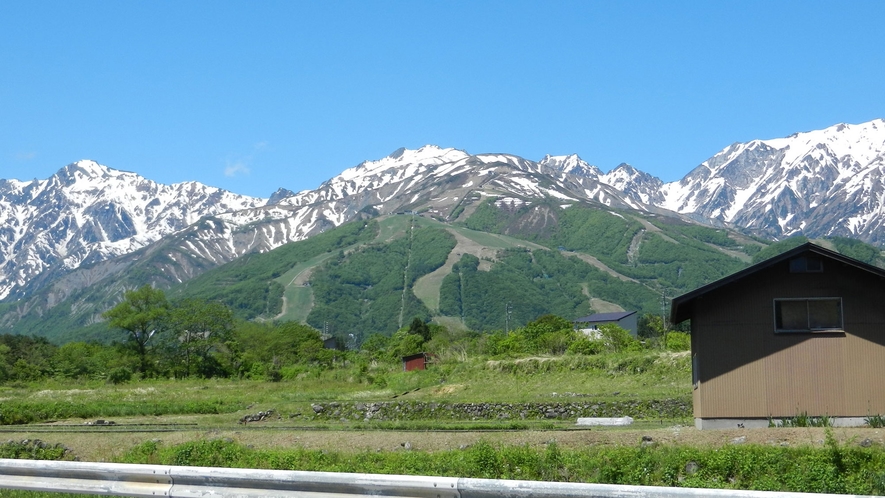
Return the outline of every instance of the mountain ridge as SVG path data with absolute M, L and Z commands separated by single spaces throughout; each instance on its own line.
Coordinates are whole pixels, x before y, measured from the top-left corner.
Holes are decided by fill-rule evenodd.
M 881 243 L 885 238 L 885 121 L 877 119 L 856 125 L 842 123 L 824 129 L 793 134 L 789 137 L 732 144 L 695 168 L 679 181 L 665 184 L 662 188 L 663 202 L 658 202 L 659 206 L 684 214 L 690 214 L 737 226 L 774 239 L 800 234 L 812 237 L 829 236 L 848 236 L 874 243 Z
M 885 154 L 885 120 L 876 120 L 858 125 L 840 125 L 783 138 L 732 144 L 689 172 L 682 180 L 666 183 L 626 163 L 605 173 L 576 154 L 551 156 L 535 161 L 504 153 L 471 154 L 463 150 L 426 145 L 417 149 L 400 148 L 384 158 L 360 163 L 327 180 L 317 188 L 294 193 L 281 187 L 267 199 L 243 196 L 195 182 L 162 185 L 132 173 L 84 160 L 69 164 L 44 181 L 0 180 L 0 298 L 27 298 L 49 288 L 40 309 L 46 309 L 76 290 L 76 281 L 90 286 L 94 279 L 136 265 L 129 256 L 156 244 L 166 261 L 150 271 L 168 271 L 170 278 L 157 277 L 156 284 L 171 285 L 252 252 L 267 252 L 288 243 L 303 240 L 353 220 L 412 211 L 446 223 L 461 222 L 471 217 L 487 198 L 512 214 L 531 205 L 531 215 L 519 219 L 513 229 L 544 228 L 556 210 L 579 204 L 605 210 L 625 210 L 747 231 L 773 240 L 799 234 L 811 236 L 851 236 L 877 243 L 885 234 Z M 5 316 L 0 322 L 7 323 L 15 317 Z
M 140 249 L 164 236 L 184 229 L 204 216 L 234 210 L 239 210 L 263 204 L 266 200 L 243 196 L 193 182 L 185 182 L 169 185 L 159 184 L 134 173 L 113 169 L 88 160 L 82 160 L 65 166 L 46 180 L 21 181 L 15 180 L 0 183 L 0 267 L 0 297 L 14 296 L 32 279 L 44 272 L 58 274 Z

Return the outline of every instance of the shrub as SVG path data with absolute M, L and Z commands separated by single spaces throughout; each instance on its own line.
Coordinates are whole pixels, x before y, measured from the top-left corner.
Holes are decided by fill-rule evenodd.
M 537 341 L 537 345 L 539 352 L 558 355 L 566 352 L 575 338 L 575 333 L 570 329 L 551 332 L 547 332 L 538 337 Z
M 607 324 L 599 325 L 599 331 L 600 339 L 605 345 L 608 350 L 615 352 L 627 352 L 640 351 L 643 345 L 626 330 L 615 324 Z
M 488 337 L 485 344 L 485 352 L 492 356 L 498 356 L 515 355 L 527 352 L 527 348 L 523 335 L 514 331 L 505 334 L 503 331 L 498 331 Z
M 409 333 L 404 328 L 395 333 L 390 339 L 387 354 L 388 358 L 393 361 L 397 361 L 406 356 L 418 353 L 423 351 L 423 338 L 418 335 Z
M 665 348 L 670 351 L 687 351 L 691 349 L 691 338 L 689 334 L 681 332 L 674 331 L 666 334 L 665 344 Z
M 113 369 L 108 373 L 107 378 L 108 382 L 115 384 L 120 384 L 125 383 L 130 381 L 132 377 L 132 372 L 128 368 L 124 367 L 118 367 Z
M 265 377 L 267 381 L 272 382 L 279 382 L 283 379 L 283 375 L 279 368 L 274 367 L 274 368 L 269 369 Z
M 585 336 L 580 336 L 569 345 L 567 352 L 572 354 L 591 355 L 595 355 L 601 353 L 605 350 L 605 343 L 599 340 L 592 340 Z

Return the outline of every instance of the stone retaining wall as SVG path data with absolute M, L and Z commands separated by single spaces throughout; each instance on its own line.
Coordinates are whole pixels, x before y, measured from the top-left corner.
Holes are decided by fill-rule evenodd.
M 313 419 L 332 420 L 364 421 L 375 420 L 384 421 L 441 419 L 458 420 L 482 420 L 505 419 L 521 420 L 532 419 L 576 419 L 580 417 L 618 417 L 629 416 L 636 419 L 677 418 L 692 417 L 690 401 L 677 399 L 660 400 L 586 401 L 543 403 L 447 403 L 412 401 L 398 401 L 363 403 L 359 402 L 337 402 L 315 403 L 311 405 Z

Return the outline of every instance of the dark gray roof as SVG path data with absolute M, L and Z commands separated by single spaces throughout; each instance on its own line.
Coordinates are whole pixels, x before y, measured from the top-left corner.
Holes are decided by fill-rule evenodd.
M 630 312 L 622 312 L 600 313 L 595 314 L 583 317 L 573 320 L 574 323 L 590 323 L 613 322 L 618 321 L 626 317 L 636 313 L 636 311 L 632 311 Z

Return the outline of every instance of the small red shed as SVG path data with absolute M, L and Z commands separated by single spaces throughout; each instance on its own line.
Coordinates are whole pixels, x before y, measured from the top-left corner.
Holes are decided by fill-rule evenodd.
M 423 352 L 411 355 L 402 357 L 403 371 L 421 370 L 425 370 L 429 361 L 430 354 Z

